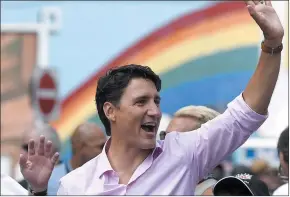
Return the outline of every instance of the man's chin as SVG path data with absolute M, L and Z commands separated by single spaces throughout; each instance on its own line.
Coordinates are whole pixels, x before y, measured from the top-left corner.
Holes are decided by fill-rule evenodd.
M 156 146 L 156 139 L 152 139 L 148 140 L 150 139 L 144 139 L 146 140 L 142 140 L 141 145 L 142 147 L 140 148 L 145 149 L 154 149 Z

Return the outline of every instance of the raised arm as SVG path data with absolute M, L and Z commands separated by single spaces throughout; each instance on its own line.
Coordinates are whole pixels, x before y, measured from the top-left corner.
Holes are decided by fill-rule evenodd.
M 206 123 L 199 130 L 182 133 L 169 133 L 165 141 L 170 141 L 169 145 L 176 146 L 173 150 L 180 150 L 187 153 L 187 160 L 193 168 L 193 174 L 198 176 L 196 183 L 208 173 L 225 158 L 231 154 L 245 142 L 250 136 L 254 132 L 263 124 L 267 117 L 267 110 L 278 76 L 281 57 L 281 48 L 280 47 L 284 33 L 283 28 L 277 14 L 269 2 L 262 4 L 258 1 L 246 1 L 249 12 L 264 33 L 265 37 L 264 45 L 256 71 L 248 84 L 244 92 L 228 105 L 228 109 L 222 114 L 213 120 Z M 275 48 L 272 55 L 270 48 Z
M 243 94 L 244 99 L 251 109 L 260 114 L 266 114 L 275 86 L 278 76 L 280 67 L 281 57 L 281 48 L 278 47 L 282 45 L 282 41 L 284 34 L 284 30 L 277 14 L 271 5 L 271 1 L 267 1 L 262 4 L 258 1 L 246 1 L 249 13 L 259 26 L 264 34 L 264 48 L 273 48 L 277 50 L 277 53 L 271 54 L 267 53 L 262 50 L 258 64 L 255 72 L 248 84 Z

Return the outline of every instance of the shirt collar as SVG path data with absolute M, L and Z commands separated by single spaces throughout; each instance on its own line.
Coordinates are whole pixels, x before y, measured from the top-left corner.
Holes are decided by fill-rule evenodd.
M 112 171 L 113 170 L 108 159 L 106 152 L 106 147 L 107 149 L 110 144 L 111 140 L 110 136 L 109 138 L 106 142 L 101 153 L 100 152 L 97 168 L 97 175 L 99 179 L 104 173 L 108 171 Z
M 111 140 L 110 136 L 109 138 L 106 142 L 101 153 L 100 153 L 98 162 L 97 167 L 97 177 L 100 178 L 104 173 L 109 171 L 113 171 L 113 169 L 109 161 L 106 153 L 106 149 L 110 146 Z M 163 150 L 161 146 L 157 140 L 156 145 L 156 147 L 154 149 L 152 154 L 153 156 L 153 160 L 154 160 L 161 154 Z

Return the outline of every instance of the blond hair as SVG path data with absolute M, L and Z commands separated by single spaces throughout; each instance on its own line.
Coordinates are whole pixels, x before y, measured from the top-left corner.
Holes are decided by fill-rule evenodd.
M 202 124 L 206 123 L 206 122 L 211 120 L 220 115 L 220 113 L 214 110 L 204 106 L 197 106 L 189 105 L 191 106 L 187 106 L 180 109 L 174 114 L 174 117 L 180 117 L 185 116 L 194 118 L 198 119 L 201 123 Z

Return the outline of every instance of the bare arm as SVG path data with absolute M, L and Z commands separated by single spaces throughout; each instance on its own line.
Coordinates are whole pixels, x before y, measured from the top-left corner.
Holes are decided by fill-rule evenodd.
M 281 53 L 274 54 L 272 55 L 268 53 L 261 52 L 261 54 L 256 71 L 249 82 L 243 94 L 244 99 L 251 109 L 260 114 L 266 114 L 277 80 L 280 68 L 281 58 Z M 281 23 L 275 10 L 273 9 L 270 1 L 265 1 L 266 5 L 251 1 L 247 1 L 248 8 L 251 15 L 256 22 L 260 27 L 264 34 L 265 38 L 265 45 L 272 48 L 276 48 L 281 45 L 284 34 L 284 31 Z
M 260 59 L 256 70 L 254 74 L 248 84 L 243 94 L 244 99 L 247 104 L 256 112 L 260 114 L 266 114 L 268 106 L 270 102 L 275 86 L 278 76 L 280 68 L 281 57 L 281 53 L 272 55 L 261 51 Z

